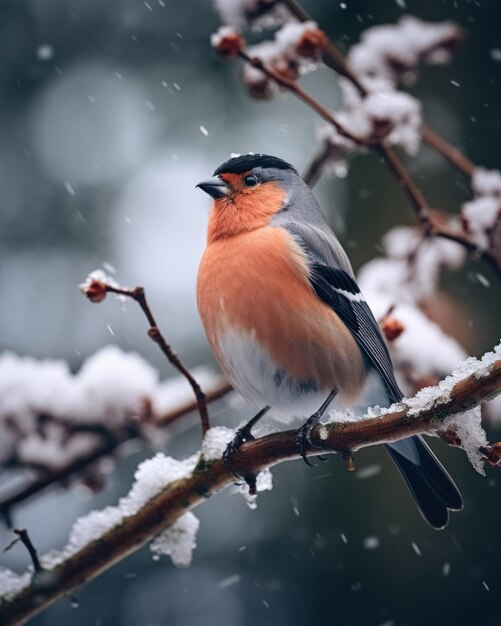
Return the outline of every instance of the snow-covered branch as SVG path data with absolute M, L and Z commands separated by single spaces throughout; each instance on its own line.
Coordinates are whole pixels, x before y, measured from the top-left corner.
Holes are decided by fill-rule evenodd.
M 319 130 L 321 146 L 305 174 L 305 181 L 314 185 L 327 165 L 341 176 L 346 176 L 348 161 L 354 153 L 366 152 L 369 147 L 381 157 L 406 194 L 422 227 L 424 237 L 435 236 L 456 242 L 475 255 L 484 259 L 497 274 L 501 277 L 501 254 L 498 243 L 501 226 L 501 213 L 497 196 L 477 191 L 476 179 L 485 179 L 483 168 L 478 168 L 455 148 L 422 122 L 420 101 L 399 89 L 416 81 L 416 72 L 422 64 L 445 64 L 462 43 L 463 32 L 454 23 L 427 23 L 407 15 L 394 25 L 375 26 L 364 31 L 359 42 L 351 48 L 346 58 L 304 10 L 296 0 L 270 0 L 264 3 L 253 0 L 242 0 L 232 3 L 219 0 L 216 6 L 225 24 L 211 39 L 212 46 L 225 58 L 239 56 L 246 61 L 243 72 L 243 80 L 252 96 L 261 99 L 272 98 L 280 88 L 288 90 L 318 113 L 328 124 Z M 462 207 L 462 219 L 451 217 L 431 208 L 393 148 L 400 145 L 411 156 L 416 155 L 422 140 L 439 152 L 452 164 L 471 178 L 476 198 Z M 320 59 L 342 76 L 339 82 L 343 97 L 343 107 L 333 114 L 299 85 L 297 80 L 305 73 L 315 70 Z M 259 26 L 264 15 L 274 15 L 273 25 L 281 24 L 273 39 L 245 49 L 245 41 L 238 28 Z M 498 172 L 489 172 L 490 177 L 501 176 Z
M 176 565 L 189 565 L 195 544 L 198 521 L 190 510 L 234 481 L 234 475 L 223 463 L 222 454 L 234 432 L 218 426 L 207 431 L 201 451 L 180 462 L 160 454 L 139 466 L 131 491 L 116 506 L 92 512 L 75 523 L 66 546 L 59 552 L 53 552 L 40 558 L 43 570 L 35 573 L 29 571 L 19 576 L 8 570 L 0 570 L 0 622 L 6 626 L 24 623 L 75 588 L 89 581 L 151 540 L 154 555 L 168 554 Z M 386 409 L 374 408 L 359 419 L 350 413 L 332 413 L 328 421 L 314 430 L 308 454 L 331 453 L 350 455 L 361 448 L 418 434 L 438 435 L 447 442 L 463 447 L 476 468 L 480 470 L 484 458 L 493 466 L 501 465 L 501 444 L 488 446 L 481 425 L 472 421 L 471 412 L 483 402 L 501 393 L 501 344 L 480 360 L 471 358 L 461 364 L 456 372 L 437 386 L 425 389 L 412 398 Z M 261 489 L 270 489 L 269 467 L 284 461 L 299 458 L 294 430 L 267 435 L 243 445 L 233 462 L 237 472 L 261 472 Z
M 0 467 L 30 475 L 11 489 L 4 485 L 0 495 L 0 515 L 10 523 L 11 508 L 52 485 L 65 484 L 77 478 L 95 489 L 104 481 L 102 461 L 118 454 L 123 444 L 135 440 L 156 444 L 165 443 L 168 436 L 166 426 L 197 409 L 197 402 L 187 381 L 181 376 L 160 382 L 158 372 L 137 354 L 123 352 L 115 346 L 107 346 L 88 358 L 76 374 L 72 374 L 65 362 L 54 360 L 38 360 L 9 353 L 0 356 Z M 205 390 L 208 402 L 218 399 L 230 389 L 227 382 L 218 375 L 204 368 L 198 368 L 193 373 Z

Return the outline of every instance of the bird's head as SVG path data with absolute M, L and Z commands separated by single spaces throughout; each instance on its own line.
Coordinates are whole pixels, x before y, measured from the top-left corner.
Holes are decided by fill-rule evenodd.
M 291 196 L 292 190 L 299 184 L 304 185 L 293 166 L 279 158 L 263 154 L 247 154 L 230 159 L 216 169 L 212 178 L 201 182 L 197 186 L 213 198 L 213 202 L 209 226 L 208 239 L 212 240 L 230 237 L 266 226 L 274 216 L 286 208 Z

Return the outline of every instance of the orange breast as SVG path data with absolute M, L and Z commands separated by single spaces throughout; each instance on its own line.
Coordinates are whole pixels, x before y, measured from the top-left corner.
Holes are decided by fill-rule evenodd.
M 308 281 L 308 269 L 305 254 L 287 231 L 279 228 L 265 227 L 222 240 L 214 241 L 207 246 L 199 270 L 197 289 L 198 308 L 210 343 L 224 371 L 232 379 L 232 372 L 225 360 L 220 344 L 226 330 L 239 331 L 251 336 L 270 357 L 277 366 L 299 380 L 314 380 L 320 389 L 327 390 L 336 389 L 348 400 L 356 396 L 361 388 L 365 377 L 362 355 L 353 337 L 336 314 L 316 296 Z

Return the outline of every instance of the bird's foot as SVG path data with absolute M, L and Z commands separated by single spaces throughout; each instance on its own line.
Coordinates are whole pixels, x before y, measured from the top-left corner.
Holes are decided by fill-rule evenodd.
M 316 464 L 310 462 L 306 454 L 308 447 L 319 448 L 319 446 L 312 441 L 311 434 L 313 430 L 319 423 L 321 416 L 320 412 L 317 412 L 308 418 L 308 419 L 296 432 L 296 447 L 304 461 L 308 465 L 312 467 L 316 467 Z M 323 462 L 328 458 L 318 454 L 317 459 Z
M 234 475 L 239 481 L 244 481 L 249 487 L 249 493 L 253 496 L 256 492 L 256 475 L 253 473 L 240 473 L 235 470 L 233 459 L 235 455 L 240 457 L 242 456 L 239 450 L 243 443 L 255 440 L 255 438 L 252 434 L 250 425 L 247 424 L 237 430 L 234 438 L 228 445 L 223 454 L 223 461 L 225 465 Z

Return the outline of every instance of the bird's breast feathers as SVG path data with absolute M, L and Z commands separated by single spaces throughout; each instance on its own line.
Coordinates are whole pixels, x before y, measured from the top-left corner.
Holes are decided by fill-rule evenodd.
M 310 285 L 308 259 L 291 234 L 282 228 L 266 227 L 234 237 L 213 242 L 207 246 L 199 270 L 197 288 L 198 307 L 210 343 L 221 366 L 232 383 L 245 398 L 257 406 L 269 405 L 278 410 L 297 410 L 299 415 L 304 415 L 333 388 L 348 401 L 357 395 L 362 387 L 365 374 L 362 356 L 350 332 L 335 313 L 317 297 Z

